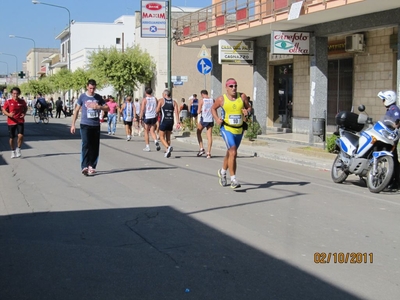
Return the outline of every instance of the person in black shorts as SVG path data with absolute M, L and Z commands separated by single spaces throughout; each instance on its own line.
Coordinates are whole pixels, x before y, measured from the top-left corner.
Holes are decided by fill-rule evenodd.
M 155 133 L 155 128 L 157 121 L 157 114 L 156 110 L 157 106 L 157 99 L 152 95 L 153 91 L 152 88 L 149 87 L 144 90 L 146 94 L 142 101 L 140 112 L 140 121 L 143 120 L 145 128 L 144 137 L 146 145 L 143 151 L 150 152 L 149 139 L 149 132 L 154 140 L 157 152 L 161 149 L 160 145 Z
M 162 115 L 161 116 L 159 128 L 160 136 L 160 140 L 166 149 L 164 157 L 169 158 L 173 149 L 170 138 L 173 129 L 174 121 L 174 115 L 176 120 L 178 120 L 178 124 L 180 124 L 179 119 L 178 110 L 178 106 L 176 102 L 171 98 L 171 94 L 170 90 L 164 90 L 163 94 L 163 98 L 159 99 L 157 107 L 157 113 Z

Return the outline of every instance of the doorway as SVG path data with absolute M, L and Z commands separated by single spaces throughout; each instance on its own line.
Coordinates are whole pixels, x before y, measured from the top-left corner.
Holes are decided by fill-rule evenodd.
M 273 117 L 274 127 L 288 128 L 292 127 L 293 86 L 293 64 L 287 64 L 283 65 L 279 65 L 274 67 L 274 115 Z
M 349 59 L 333 60 L 329 60 L 328 65 L 328 88 L 327 121 L 327 125 L 336 125 L 335 118 L 336 114 L 341 111 L 349 111 L 352 109 L 353 95 L 353 58 L 347 58 Z

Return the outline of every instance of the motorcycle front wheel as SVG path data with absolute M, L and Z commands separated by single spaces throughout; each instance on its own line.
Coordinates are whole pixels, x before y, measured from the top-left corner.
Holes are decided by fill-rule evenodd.
M 333 163 L 331 171 L 331 177 L 334 183 L 341 183 L 345 181 L 346 180 L 348 176 L 348 172 L 346 171 L 344 171 L 344 166 L 339 154 L 338 154 Z
M 377 172 L 374 176 L 372 173 L 373 171 L 371 166 L 367 174 L 367 185 L 370 192 L 374 193 L 378 193 L 385 189 L 388 185 L 392 178 L 394 167 L 394 162 L 392 156 L 383 156 L 378 158 L 376 163 L 377 165 Z

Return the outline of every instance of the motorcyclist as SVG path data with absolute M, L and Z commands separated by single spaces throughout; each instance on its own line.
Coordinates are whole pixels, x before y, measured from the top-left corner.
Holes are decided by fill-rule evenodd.
M 385 91 L 379 91 L 378 96 L 383 102 L 383 104 L 386 108 L 386 113 L 384 117 L 391 120 L 396 120 L 394 127 L 398 128 L 400 125 L 399 120 L 400 122 L 400 108 L 396 104 L 397 100 L 397 96 L 395 92 L 390 90 Z M 396 142 L 395 149 L 393 152 L 394 170 L 392 179 L 390 183 L 387 188 L 389 190 L 399 190 L 399 164 L 397 148 L 397 144 Z

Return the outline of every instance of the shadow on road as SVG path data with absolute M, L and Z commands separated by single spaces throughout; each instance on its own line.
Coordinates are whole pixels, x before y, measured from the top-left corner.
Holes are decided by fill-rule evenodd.
M 254 248 L 170 207 L 153 207 L 57 212 L 12 215 L 0 217 L 0 299 L 196 299 L 359 299 L 353 295 L 300 269 Z

